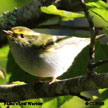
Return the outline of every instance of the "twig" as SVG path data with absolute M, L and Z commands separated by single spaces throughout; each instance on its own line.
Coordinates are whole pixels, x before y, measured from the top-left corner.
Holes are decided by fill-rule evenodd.
M 83 9 L 85 13 L 85 15 L 88 21 L 90 29 L 91 37 L 90 46 L 89 47 L 89 51 L 90 55 L 89 53 L 90 59 L 88 65 L 89 74 L 93 73 L 94 72 L 93 68 L 92 68 L 94 64 L 95 50 L 95 39 L 97 34 L 96 29 L 92 20 L 92 18 L 89 13 L 87 6 L 85 4 L 84 0 L 81 0 L 81 4 Z
M 59 29 L 72 30 L 83 30 L 87 31 L 91 28 L 87 27 L 81 26 L 72 26 L 60 25 L 56 24 L 52 24 L 50 25 L 41 25 L 37 26 L 37 28 L 46 29 L 44 28 L 51 29 Z M 102 30 L 102 28 L 100 27 L 98 27 L 95 29 Z
M 108 63 L 108 60 L 100 60 L 100 61 L 95 63 L 93 66 L 93 68 L 95 68 L 101 65 Z

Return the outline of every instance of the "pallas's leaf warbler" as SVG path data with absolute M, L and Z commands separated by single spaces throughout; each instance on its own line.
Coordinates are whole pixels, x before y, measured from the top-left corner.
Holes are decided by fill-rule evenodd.
M 38 33 L 28 28 L 20 26 L 16 27 L 14 27 L 10 30 L 4 30 L 4 31 L 7 35 L 11 52 L 17 64 L 25 71 L 35 76 L 42 77 L 51 77 L 52 79 L 50 83 L 54 82 L 58 76 L 62 75 L 62 74 L 68 70 L 68 69 L 72 64 L 74 60 L 74 59 L 78 54 L 85 46 L 89 44 L 90 40 L 89 38 L 70 37 L 66 36 L 57 36 L 53 35 L 45 34 Z

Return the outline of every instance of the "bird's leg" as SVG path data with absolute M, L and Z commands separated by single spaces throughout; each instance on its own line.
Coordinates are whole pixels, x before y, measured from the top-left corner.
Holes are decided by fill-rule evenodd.
M 51 84 L 55 82 L 55 81 L 59 81 L 59 80 L 55 78 L 57 77 L 52 77 L 50 82 L 48 83 Z
M 59 81 L 59 80 L 55 78 L 57 77 L 52 77 L 50 81 L 49 80 L 49 84 L 51 84 L 57 81 Z M 36 83 L 42 82 L 43 77 L 39 77 L 36 79 Z

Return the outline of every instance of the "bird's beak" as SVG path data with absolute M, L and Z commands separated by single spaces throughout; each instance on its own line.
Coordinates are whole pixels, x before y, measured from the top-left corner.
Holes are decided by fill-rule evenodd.
M 12 32 L 8 30 L 3 30 L 3 32 L 7 35 L 12 35 Z

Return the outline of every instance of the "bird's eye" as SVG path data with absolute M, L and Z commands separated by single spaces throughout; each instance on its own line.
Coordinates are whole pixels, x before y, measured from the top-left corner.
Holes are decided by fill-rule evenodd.
M 24 38 L 24 34 L 19 35 L 22 37 L 20 38 Z

